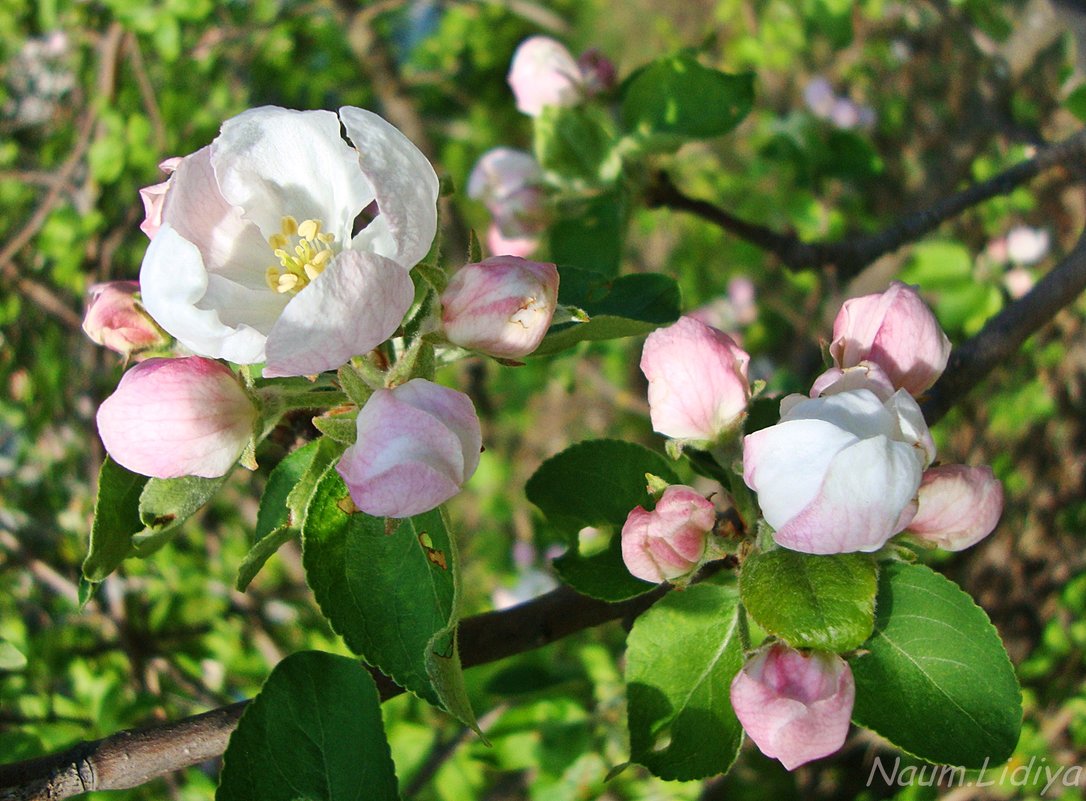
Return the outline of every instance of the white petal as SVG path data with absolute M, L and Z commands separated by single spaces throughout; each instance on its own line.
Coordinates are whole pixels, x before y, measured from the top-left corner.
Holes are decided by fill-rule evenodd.
M 243 217 L 241 209 L 228 203 L 220 192 L 211 164 L 211 149 L 206 147 L 181 160 L 170 182 L 163 213 L 163 221 L 170 224 L 182 237 L 198 247 L 208 272 L 226 275 L 236 282 L 255 289 L 264 286 L 264 269 L 274 261 L 271 249 L 258 228 Z
M 790 406 L 786 413 L 782 402 L 782 421 L 789 420 L 816 419 L 825 421 L 853 433 L 860 439 L 879 435 L 892 436 L 897 430 L 895 418 L 874 393 L 866 389 L 858 389 L 842 393 L 803 400 Z
M 199 249 L 181 236 L 168 223 L 163 225 L 148 247 L 140 272 L 141 293 L 144 306 L 158 324 L 196 354 L 245 364 L 263 361 L 265 336 L 248 325 L 229 326 L 223 323 L 216 311 L 199 307 L 208 290 L 208 276 Z
M 757 492 L 759 505 L 768 523 L 778 529 L 810 504 L 821 490 L 824 475 L 838 452 L 857 442 L 856 436 L 829 423 L 818 420 L 794 420 L 782 422 L 749 435 L 744 439 L 744 481 Z
M 275 293 L 266 284 L 258 289 L 251 289 L 220 275 L 209 274 L 207 290 L 199 306 L 205 309 L 212 309 L 218 313 L 220 321 L 230 327 L 245 325 L 251 326 L 266 336 L 270 331 L 290 299 L 290 295 Z
M 387 339 L 397 329 L 413 300 L 414 288 L 408 273 L 393 262 L 376 254 L 345 250 L 310 284 L 289 302 L 268 337 L 265 377 L 309 375 L 338 368 L 354 356 L 366 353 Z
M 901 388 L 885 404 L 886 408 L 895 414 L 900 434 L 897 439 L 916 445 L 924 454 L 924 466 L 930 465 L 934 461 L 936 454 L 936 448 L 922 411 L 913 396 Z
M 211 161 L 223 196 L 231 203 L 242 208 L 247 218 L 253 221 L 267 237 L 279 231 L 283 215 L 292 215 L 298 220 L 316 219 L 342 243 L 350 239 L 355 218 L 374 196 L 358 164 L 357 153 L 341 139 L 339 121 L 335 114 L 325 111 L 297 111 L 267 106 L 244 112 L 226 121 L 219 136 L 211 145 Z
M 418 263 L 428 252 L 437 230 L 436 204 L 440 184 L 430 162 L 406 136 L 378 115 L 362 109 L 348 106 L 340 109 L 339 114 L 349 138 L 358 150 L 358 160 L 375 193 L 380 217 L 384 217 L 396 247 L 396 253 L 377 252 L 392 259 L 408 269 Z

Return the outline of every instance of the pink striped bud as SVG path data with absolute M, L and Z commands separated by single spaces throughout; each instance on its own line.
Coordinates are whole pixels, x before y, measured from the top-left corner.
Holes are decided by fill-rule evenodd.
M 715 526 L 715 510 L 712 503 L 691 487 L 673 484 L 666 489 L 651 513 L 639 506 L 630 512 L 621 532 L 621 548 L 624 561 L 631 574 L 638 578 L 656 583 L 685 576 L 697 568 L 705 553 L 708 536 Z
M 584 92 L 584 79 L 580 67 L 565 46 L 550 37 L 534 36 L 522 42 L 515 51 L 507 79 L 515 97 L 518 110 L 533 117 L 539 115 L 546 106 L 573 106 L 581 102 Z
M 999 521 L 1003 506 L 1002 485 L 988 466 L 975 467 L 953 464 L 928 469 L 923 475 L 918 493 L 919 507 L 917 513 L 909 524 L 908 531 L 951 551 L 959 551 L 972 546 L 992 532 Z
M 170 339 L 147 314 L 138 298 L 139 284 L 134 281 L 113 281 L 92 286 L 89 291 L 90 296 L 82 327 L 89 338 L 96 343 L 129 357 L 136 352 L 165 345 Z

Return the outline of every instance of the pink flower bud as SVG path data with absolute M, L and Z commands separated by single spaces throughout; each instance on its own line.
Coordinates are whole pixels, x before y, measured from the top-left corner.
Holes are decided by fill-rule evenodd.
M 145 220 L 140 225 L 140 229 L 152 240 L 162 224 L 162 216 L 170 181 L 169 177 L 166 181 L 139 190 L 145 211 Z M 159 168 L 167 174 L 172 174 L 177 168 L 181 161 L 181 157 L 172 157 L 160 163 Z
M 540 244 L 539 238 L 525 235 L 515 235 L 507 236 L 497 222 L 492 222 L 488 228 L 486 241 L 488 250 L 493 256 L 512 256 L 527 258 L 535 252 Z
M 441 297 L 443 324 L 447 338 L 455 344 L 496 357 L 514 359 L 526 356 L 536 349 L 550 325 L 557 303 L 559 276 L 555 264 L 535 262 L 512 256 L 499 256 L 465 265 L 454 274 Z
M 92 286 L 89 291 L 90 296 L 82 328 L 89 338 L 96 343 L 129 357 L 135 352 L 166 344 L 168 337 L 153 321 L 143 308 L 137 297 L 140 285 L 134 281 L 115 281 Z
M 845 302 L 835 320 L 830 351 L 836 365 L 843 368 L 855 366 L 864 360 L 875 362 L 885 371 L 895 386 L 917 396 L 933 385 L 945 369 L 950 353 L 950 343 L 933 314 L 914 287 L 895 281 L 885 292 L 851 299 Z
M 481 201 L 494 213 L 507 210 L 511 200 L 528 189 L 537 190 L 543 179 L 542 170 L 533 156 L 527 152 L 505 147 L 498 147 L 485 152 L 475 164 L 469 176 L 467 190 L 469 197 Z
M 343 455 L 337 467 L 349 490 L 352 500 L 359 509 L 370 515 L 403 518 L 429 511 L 455 496 L 478 466 L 481 448 L 480 425 L 471 400 L 464 394 L 418 377 L 394 389 L 377 389 L 360 411 L 357 420 L 357 440 Z
M 945 550 L 959 551 L 974 545 L 994 530 L 1002 513 L 1003 497 L 1001 482 L 995 478 L 990 466 L 972 467 L 962 465 L 944 465 L 925 471 L 919 490 L 919 507 L 916 515 L 909 524 L 908 531 L 934 543 Z
M 732 706 L 745 731 L 765 755 L 779 760 L 788 770 L 838 751 L 846 739 L 855 696 L 855 686 L 850 666 L 836 654 L 816 652 L 801 653 L 779 642 L 758 650 L 736 675 L 731 684 L 730 695 Z
M 690 317 L 683 317 L 673 325 L 655 331 L 647 337 L 643 350 L 640 366 L 648 381 L 648 400 L 653 429 L 667 437 L 699 443 L 709 443 L 737 429 L 743 419 L 751 394 L 748 378 L 749 355 L 725 334 Z
M 556 40 L 543 36 L 534 36 L 521 43 L 514 54 L 507 80 L 514 93 L 518 110 L 533 117 L 539 115 L 545 106 L 573 106 L 581 102 L 583 94 L 583 79 L 580 67 L 566 48 Z
M 631 574 L 638 578 L 656 583 L 677 578 L 688 574 L 698 566 L 706 550 L 707 537 L 715 525 L 715 511 L 713 504 L 691 487 L 673 484 L 666 489 L 651 513 L 638 505 L 630 512 L 620 534 L 623 559 Z
M 174 478 L 183 476 L 218 477 L 229 471 L 248 444 L 258 417 L 258 410 L 231 370 L 220 362 L 194 356 L 183 358 L 153 358 L 139 364 L 124 374 L 115 392 L 101 404 L 97 416 L 98 431 L 108 453 L 120 465 L 134 472 L 158 478 Z

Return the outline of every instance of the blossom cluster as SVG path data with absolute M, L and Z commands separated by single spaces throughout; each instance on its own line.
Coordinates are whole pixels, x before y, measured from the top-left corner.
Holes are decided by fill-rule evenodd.
M 156 478 L 223 476 L 240 460 L 251 465 L 254 446 L 288 408 L 315 408 L 315 393 L 270 380 L 314 376 L 350 366 L 383 346 L 382 361 L 405 348 L 400 327 L 417 302 L 412 270 L 429 252 L 437 230 L 438 177 L 428 160 L 401 132 L 373 112 L 348 106 L 334 112 L 261 107 L 228 119 L 211 145 L 162 165 L 169 179 L 141 192 L 147 216 L 140 228 L 151 238 L 137 282 L 116 282 L 94 288 L 84 325 L 90 338 L 137 361 L 97 412 L 98 429 L 108 453 L 121 467 Z M 373 515 L 405 518 L 434 508 L 458 493 L 477 467 L 482 444 L 479 421 L 469 396 L 403 370 L 379 371 L 356 417 L 356 439 L 336 465 L 358 509 Z M 420 323 L 420 334 L 435 342 L 512 361 L 535 350 L 550 324 L 557 302 L 558 275 L 556 266 L 509 256 L 463 265 L 448 282 L 431 317 Z
M 1002 488 L 989 467 L 935 464 L 935 447 L 917 399 L 933 386 L 948 364 L 950 343 L 915 288 L 894 281 L 886 291 L 845 301 L 835 321 L 829 351 L 834 365 L 815 380 L 808 395 L 793 394 L 781 399 L 779 423 L 744 434 L 744 423 L 753 393 L 748 374 L 749 356 L 727 335 L 689 316 L 647 336 L 640 365 L 647 381 L 652 428 L 672 440 L 672 452 L 687 446 L 712 453 L 726 468 L 729 455 L 741 453 L 741 480 L 756 496 L 757 506 L 776 547 L 817 555 L 880 551 L 894 536 L 905 533 L 918 543 L 961 551 L 991 533 L 1002 511 Z M 789 769 L 839 749 L 847 735 L 855 689 L 848 663 L 837 654 L 799 651 L 772 639 L 752 654 L 731 685 L 731 703 L 745 730 L 763 752 L 778 759 Z M 632 574 L 647 581 L 686 583 L 705 562 L 725 552 L 718 538 L 715 505 L 691 486 L 671 485 L 661 492 L 653 510 L 632 509 L 621 533 L 623 559 Z

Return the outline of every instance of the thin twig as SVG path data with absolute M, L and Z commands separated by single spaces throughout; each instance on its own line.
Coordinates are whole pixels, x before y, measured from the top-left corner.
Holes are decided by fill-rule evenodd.
M 1010 192 L 1051 168 L 1071 165 L 1073 161 L 1086 158 L 1086 131 L 1081 131 L 1066 139 L 1042 148 L 1031 158 L 1017 164 L 985 181 L 976 184 L 936 202 L 930 207 L 912 212 L 879 232 L 832 242 L 805 242 L 793 234 L 781 233 L 760 224 L 744 220 L 709 202 L 689 197 L 676 187 L 665 173 L 658 174 L 646 193 L 646 201 L 650 207 L 662 207 L 691 213 L 777 256 L 784 265 L 793 270 L 807 270 L 835 267 L 839 276 L 846 279 L 857 274 L 877 259 L 935 230 L 940 224 L 985 201 Z

